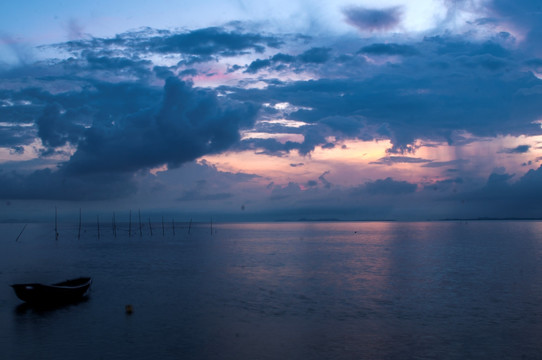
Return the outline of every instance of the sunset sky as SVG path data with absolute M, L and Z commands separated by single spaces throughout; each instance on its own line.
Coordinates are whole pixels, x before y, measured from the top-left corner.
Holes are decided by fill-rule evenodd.
M 538 0 L 362 0 L 358 1 L 280 0 L 267 3 L 246 0 L 214 1 L 28 1 L 20 0 L 0 7 L 0 221 L 48 219 L 56 206 L 67 214 L 80 208 L 90 215 L 139 209 L 146 213 L 231 221 L 317 219 L 370 220 L 385 219 L 408 220 L 491 217 L 542 218 L 542 3 Z

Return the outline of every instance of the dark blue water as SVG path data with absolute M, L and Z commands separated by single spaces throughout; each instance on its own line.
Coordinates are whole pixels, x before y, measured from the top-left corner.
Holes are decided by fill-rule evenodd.
M 152 238 L 145 227 L 141 236 L 136 228 L 130 238 L 124 228 L 115 239 L 110 229 L 102 228 L 99 240 L 95 226 L 85 226 L 79 240 L 75 226 L 63 226 L 56 242 L 51 225 L 30 224 L 16 243 L 21 224 L 0 225 L 3 234 L 0 243 L 0 359 L 402 359 L 541 359 L 542 352 L 542 222 L 485 222 L 377 223 L 288 223 L 215 225 L 213 236 L 207 224 L 193 227 L 189 236 L 185 225 L 177 224 L 175 236 L 170 229 L 155 229 Z M 9 283 L 33 281 L 53 282 L 88 274 L 95 280 L 89 300 L 79 304 L 48 311 L 24 307 L 12 292 Z M 135 309 L 131 316 L 125 313 L 127 303 Z

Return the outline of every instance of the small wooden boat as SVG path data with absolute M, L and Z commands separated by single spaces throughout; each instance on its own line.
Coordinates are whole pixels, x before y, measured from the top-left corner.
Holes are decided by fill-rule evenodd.
M 89 291 L 92 281 L 90 277 L 83 277 L 75 279 L 69 280 L 50 285 L 46 285 L 37 283 L 15 284 L 11 285 L 13 288 L 18 298 L 30 304 L 37 305 L 49 305 L 66 304 L 76 302 L 82 299 Z

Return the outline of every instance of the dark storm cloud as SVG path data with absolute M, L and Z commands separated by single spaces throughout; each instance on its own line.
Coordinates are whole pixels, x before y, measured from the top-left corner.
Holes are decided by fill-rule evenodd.
M 46 171 L 3 173 L 0 183 L 5 185 L 4 197 L 52 199 L 93 199 L 123 196 L 137 189 L 130 177 L 141 170 L 164 164 L 174 167 L 207 153 L 223 151 L 239 141 L 239 129 L 253 125 L 258 107 L 249 102 L 239 103 L 217 95 L 215 91 L 194 88 L 191 84 L 172 78 L 172 71 L 164 67 L 153 67 L 149 61 L 137 58 L 138 50 L 132 49 L 133 53 L 106 50 L 108 45 L 129 44 L 125 39 L 94 39 L 64 44 L 73 48 L 79 47 L 80 54 L 63 60 L 55 60 L 45 65 L 41 63 L 12 68 L 0 73 L 3 82 L 0 91 L 0 121 L 8 124 L 0 124 L 0 145 L 21 153 L 24 145 L 30 144 L 38 137 L 45 148 L 43 156 L 54 154 L 63 146 L 71 144 L 76 150 L 69 160 L 59 163 L 59 169 Z M 160 78 L 168 78 L 163 89 L 153 84 Z M 63 184 L 70 188 L 63 192 Z M 83 193 L 85 187 L 93 190 Z M 133 39 L 138 48 L 138 39 Z M 122 182 L 128 185 L 122 188 Z
M 330 135 L 321 125 L 353 138 L 389 138 L 393 143 L 392 153 L 407 153 L 417 150 L 412 145 L 416 139 L 445 141 L 451 144 L 462 141 L 457 132 L 463 130 L 476 136 L 493 137 L 499 134 L 522 135 L 539 135 L 540 127 L 533 123 L 542 116 L 542 110 L 539 105 L 542 100 L 541 81 L 524 68 L 520 55 L 494 40 L 475 42 L 460 36 L 433 36 L 409 45 L 424 55 L 404 57 L 400 63 L 378 65 L 365 64 L 360 69 L 358 64 L 348 67 L 343 63 L 327 62 L 325 67 L 319 70 L 324 74 L 335 74 L 332 69 L 341 69 L 343 74 L 315 80 L 271 84 L 265 89 L 237 90 L 233 97 L 264 102 L 288 102 L 302 108 L 289 114 L 289 118 L 317 125 L 318 129 L 302 128 L 300 133 L 311 132 L 310 138 L 302 147 L 304 153 L 308 153 L 317 145 L 326 145 L 325 136 Z M 357 67 L 357 72 L 348 72 Z M 344 78 L 344 73 L 348 73 L 348 78 Z
M 252 126 L 258 108 L 248 103 L 241 104 L 221 99 L 212 91 L 193 88 L 190 84 L 171 78 L 167 81 L 162 94 L 152 88 L 130 84 L 95 84 L 99 90 L 93 89 L 90 93 L 66 94 L 54 96 L 33 90 L 34 100 L 51 98 L 57 101 L 44 107 L 42 115 L 37 119 L 38 133 L 44 144 L 52 151 L 57 147 L 70 143 L 77 146 L 77 150 L 68 161 L 61 163 L 58 170 L 41 170 L 30 173 L 14 172 L 2 172 L 0 176 L 1 198 L 38 199 L 90 200 L 122 197 L 131 193 L 137 188 L 132 178 L 137 171 L 167 163 L 171 168 L 190 161 L 204 154 L 223 151 L 239 140 L 239 128 L 247 126 Z M 98 107 L 91 112 L 80 111 L 79 116 L 94 118 L 87 126 L 77 125 L 80 120 L 75 114 L 85 101 Z M 209 199 L 217 194 L 205 194 Z
M 363 7 L 350 6 L 344 9 L 343 13 L 346 17 L 346 22 L 362 31 L 384 31 L 392 29 L 400 24 L 402 15 L 402 9 L 399 7 L 395 7 L 384 9 L 370 9 Z
M 289 102 L 303 108 L 291 114 L 291 118 L 318 125 L 318 129 L 303 128 L 296 131 L 306 137 L 302 144 L 293 143 L 281 144 L 273 140 L 246 140 L 241 147 L 248 148 L 257 142 L 265 148 L 264 152 L 277 154 L 295 149 L 306 155 L 317 146 L 332 147 L 325 141 L 328 135 L 365 139 L 388 138 L 393 142 L 392 151 L 397 153 L 414 152 L 413 141 L 420 138 L 454 143 L 459 138 L 453 134 L 458 130 L 465 130 L 478 136 L 493 136 L 497 134 L 533 134 L 539 129 L 531 123 L 540 115 L 538 104 L 542 96 L 537 79 L 523 70 L 526 64 L 531 68 L 536 68 L 537 59 L 519 60 L 503 36 L 485 41 L 475 41 L 463 36 L 442 35 L 430 37 L 408 44 L 379 42 L 362 46 L 360 51 L 368 55 L 401 55 L 405 59 L 401 63 L 378 66 L 358 62 L 362 57 L 351 54 L 341 60 L 332 58 L 330 54 L 342 52 L 340 48 L 312 47 L 295 56 L 285 50 L 265 59 L 258 59 L 245 67 L 246 73 L 253 74 L 265 69 L 286 69 L 297 72 L 308 70 L 325 78 L 320 80 L 284 82 L 267 78 L 269 88 L 248 90 L 231 87 L 231 97 L 258 102 Z M 130 68 L 139 70 L 136 76 L 151 79 L 150 73 L 159 78 L 165 78 L 175 72 L 174 68 L 155 68 L 153 73 L 148 63 L 124 52 L 129 61 L 120 59 L 112 49 L 109 61 L 103 48 L 129 46 L 136 52 L 168 51 L 176 47 L 176 51 L 184 51 L 186 56 L 207 56 L 207 62 L 215 55 L 247 51 L 260 51 L 259 47 L 278 46 L 282 41 L 280 36 L 265 36 L 219 27 L 176 33 L 152 30 L 124 34 L 112 39 L 95 39 L 70 43 L 86 46 L 85 58 L 94 71 L 120 72 Z M 195 76 L 199 70 L 184 68 L 186 57 L 176 72 L 182 75 Z M 87 48 L 97 43 L 90 53 Z
M 136 185 L 118 190 L 118 183 L 142 170 L 165 164 L 174 167 L 203 155 L 233 149 L 249 149 L 280 156 L 294 149 L 307 156 L 316 147 L 331 148 L 330 139 L 392 140 L 390 154 L 414 152 L 416 139 L 445 141 L 451 144 L 465 144 L 472 139 L 459 135 L 464 132 L 483 137 L 502 135 L 540 135 L 540 125 L 532 122 L 542 118 L 542 87 L 532 71 L 540 71 L 542 64 L 533 35 L 539 27 L 536 2 L 520 1 L 512 8 L 500 0 L 492 4 L 492 20 L 477 23 L 481 27 L 509 21 L 529 28 L 529 49 L 511 35 L 503 33 L 481 40 L 466 34 L 433 36 L 402 43 L 399 36 L 389 43 L 384 40 L 355 39 L 347 48 L 341 41 L 306 38 L 302 46 L 287 44 L 288 38 L 282 35 L 271 36 L 243 31 L 226 26 L 179 32 L 148 29 L 126 33 L 110 39 L 91 38 L 57 45 L 70 53 L 65 59 L 27 64 L 0 73 L 0 121 L 11 123 L 0 127 L 0 145 L 18 151 L 38 137 L 51 154 L 69 143 L 76 149 L 72 157 L 61 164 L 58 170 L 32 173 L 3 173 L 0 180 L 14 194 L 21 196 L 75 198 L 85 196 L 77 193 L 87 185 L 93 190 L 102 185 L 122 195 Z M 268 84 L 266 88 L 220 87 L 217 91 L 200 89 L 174 78 L 215 72 L 217 69 L 201 70 L 202 62 L 213 64 L 227 56 L 260 52 L 280 46 L 280 53 L 245 65 L 220 64 L 232 70 L 246 69 L 246 77 L 258 73 L 258 79 L 249 78 L 241 86 L 260 79 Z M 304 135 L 303 142 L 279 142 L 274 139 L 239 139 L 239 130 L 254 126 L 257 108 L 256 104 L 288 102 L 295 107 L 285 118 L 310 124 L 286 131 L 277 125 L 267 125 L 266 131 Z M 350 8 L 343 11 L 351 23 L 364 31 L 390 30 L 401 23 L 401 9 L 376 10 Z M 412 163 L 427 167 L 460 167 L 466 160 L 441 162 L 410 156 L 389 156 L 379 160 L 378 164 Z M 313 79 L 305 81 L 264 78 L 263 69 L 280 70 Z M 339 191 L 323 177 L 306 185 L 312 190 Z M 372 188 L 412 189 L 392 179 L 383 179 Z M 199 194 L 200 200 L 224 197 L 229 190 L 207 189 Z M 301 185 L 292 185 L 275 191 L 275 198 L 301 191 Z M 175 58 L 176 65 L 156 66 L 147 58 Z M 366 61 L 369 56 L 394 56 L 393 61 L 378 64 Z M 525 182 L 511 183 L 509 178 L 500 186 L 532 186 Z M 63 193 L 54 183 L 67 184 L 74 190 Z M 518 147 L 505 150 L 513 154 L 531 150 Z M 41 182 L 47 186 L 27 192 L 22 191 Z M 285 115 L 264 108 L 266 117 Z M 499 183 L 495 176 L 490 183 Z
M 239 129 L 245 127 L 249 127 L 253 124 L 257 111 L 257 107 L 248 103 L 239 103 L 223 101 L 212 91 L 193 88 L 190 84 L 170 77 L 164 87 L 163 99 L 158 106 L 148 109 L 140 109 L 115 120 L 115 125 L 105 124 L 98 126 L 97 124 L 86 130 L 76 152 L 64 166 L 67 171 L 76 173 L 109 172 L 129 172 L 161 165 L 165 163 L 173 167 L 207 154 L 224 151 L 240 140 Z

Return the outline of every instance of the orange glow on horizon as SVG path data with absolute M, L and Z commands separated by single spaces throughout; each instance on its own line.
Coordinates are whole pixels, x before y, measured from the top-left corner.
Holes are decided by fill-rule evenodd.
M 235 173 L 240 172 L 259 175 L 265 183 L 273 182 L 277 184 L 285 185 L 292 181 L 302 185 L 310 180 L 318 180 L 324 173 L 326 181 L 339 186 L 355 186 L 367 182 L 390 177 L 395 180 L 421 184 L 431 184 L 439 181 L 460 177 L 462 173 L 471 173 L 486 179 L 497 168 L 503 168 L 509 173 L 514 173 L 520 176 L 530 169 L 538 168 L 542 159 L 542 136 L 526 137 L 501 136 L 496 138 L 472 138 L 467 144 L 451 145 L 444 143 L 425 143 L 421 141 L 416 142 L 417 150 L 412 154 L 390 154 L 386 152 L 392 145 L 389 140 L 370 141 L 354 140 L 346 140 L 338 143 L 332 148 L 316 147 L 308 156 L 301 156 L 296 150 L 278 157 L 252 151 L 232 152 L 202 157 L 220 170 Z M 523 153 L 513 150 L 522 145 L 529 145 L 529 150 Z M 457 172 L 446 172 L 453 168 Z

